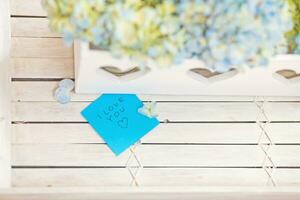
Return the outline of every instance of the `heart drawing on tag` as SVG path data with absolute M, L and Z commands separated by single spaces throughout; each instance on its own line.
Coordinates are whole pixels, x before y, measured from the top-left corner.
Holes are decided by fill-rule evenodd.
M 128 126 L 128 118 L 125 117 L 123 118 L 122 119 L 118 121 L 118 126 L 122 128 L 127 128 Z

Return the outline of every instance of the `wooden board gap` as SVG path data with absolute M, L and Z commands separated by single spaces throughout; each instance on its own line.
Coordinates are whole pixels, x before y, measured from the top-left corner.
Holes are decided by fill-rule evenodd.
M 34 82 L 55 82 L 63 80 L 65 78 L 12 78 L 11 81 L 14 82 L 29 82 L 27 81 Z M 68 79 L 70 79 L 69 77 Z
M 33 15 L 10 15 L 12 19 L 13 18 L 47 18 L 47 16 L 43 16 Z
M 259 166 L 242 166 L 244 167 L 238 166 L 143 166 L 143 168 L 148 169 L 196 169 L 260 169 L 263 167 Z M 11 169 L 124 169 L 127 167 L 123 166 L 17 166 L 13 165 Z M 300 166 L 292 166 L 294 167 L 286 166 L 275 167 L 278 169 L 299 169 L 300 171 Z

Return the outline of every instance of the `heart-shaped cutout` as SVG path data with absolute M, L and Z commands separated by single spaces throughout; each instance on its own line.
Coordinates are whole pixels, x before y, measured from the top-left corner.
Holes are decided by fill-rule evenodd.
M 103 66 L 99 68 L 101 74 L 102 72 L 102 75 L 104 71 L 104 73 L 112 78 L 116 78 L 123 81 L 128 81 L 136 79 L 150 72 L 150 68 L 146 67 L 141 68 L 139 67 L 133 67 L 123 71 L 119 68 L 114 66 Z
M 211 83 L 227 79 L 232 77 L 238 74 L 238 70 L 234 69 L 230 69 L 229 71 L 223 73 L 219 72 L 213 72 L 208 69 L 204 68 L 194 68 L 187 71 L 187 73 L 188 75 L 196 80 L 206 83 Z
M 89 43 L 89 49 L 91 50 L 95 50 L 100 51 L 107 50 L 109 49 L 105 49 L 97 46 L 91 43 Z
M 289 69 L 282 69 L 284 70 L 279 70 L 274 73 L 273 76 L 275 78 L 286 83 L 291 83 L 300 81 L 300 73 L 297 73 L 296 71 Z

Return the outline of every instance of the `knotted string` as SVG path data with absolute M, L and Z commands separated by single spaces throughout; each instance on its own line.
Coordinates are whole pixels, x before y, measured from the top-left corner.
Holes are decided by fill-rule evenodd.
M 139 184 L 137 178 L 138 173 L 142 168 L 143 170 L 143 166 L 136 153 L 136 151 L 137 147 L 141 145 L 141 141 L 139 141 L 133 145 L 130 149 L 130 154 L 127 160 L 126 165 L 125 165 L 129 172 L 132 180 L 131 179 L 130 185 L 133 186 L 139 186 Z
M 262 168 L 268 176 L 268 181 L 267 179 L 266 185 L 273 184 L 271 185 L 276 186 L 276 182 L 274 176 L 275 171 L 277 167 L 272 158 L 270 152 L 275 145 L 270 136 L 267 129 L 271 122 L 266 113 L 265 106 L 267 104 L 267 100 L 263 97 L 255 97 L 254 102 L 258 109 L 258 114 L 256 119 L 256 123 L 260 131 L 260 134 L 258 140 L 258 145 L 263 152 L 264 156 L 262 164 Z M 132 179 L 130 185 L 139 186 L 137 178 L 139 171 L 144 168 L 136 152 L 137 147 L 141 145 L 141 141 L 140 140 L 130 148 L 130 154 L 125 165 L 129 172 Z M 263 141 L 265 137 L 267 141 Z
M 264 97 L 258 98 L 260 97 L 255 97 L 254 102 L 258 109 L 258 113 L 256 121 L 257 126 L 258 126 L 260 131 L 260 135 L 258 140 L 258 144 L 260 148 L 263 152 L 264 154 L 264 158 L 262 163 L 262 167 L 268 176 L 268 179 L 266 183 L 268 186 L 270 183 L 274 186 L 276 186 L 275 178 L 274 177 L 274 173 L 276 169 L 276 165 L 272 159 L 270 153 L 275 145 L 270 136 L 267 129 L 271 121 L 269 119 L 266 113 L 265 107 L 267 103 L 266 99 Z M 266 140 L 268 141 L 264 141 L 264 137 Z

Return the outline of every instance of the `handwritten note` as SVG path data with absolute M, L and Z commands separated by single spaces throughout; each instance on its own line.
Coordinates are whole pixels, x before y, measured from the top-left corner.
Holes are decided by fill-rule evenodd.
M 155 118 L 150 118 L 139 113 L 137 109 L 142 108 L 143 104 L 136 95 L 130 94 L 104 94 L 84 109 L 81 113 L 82 115 L 103 139 L 108 145 L 113 152 L 118 155 L 135 143 L 159 124 L 159 121 Z

